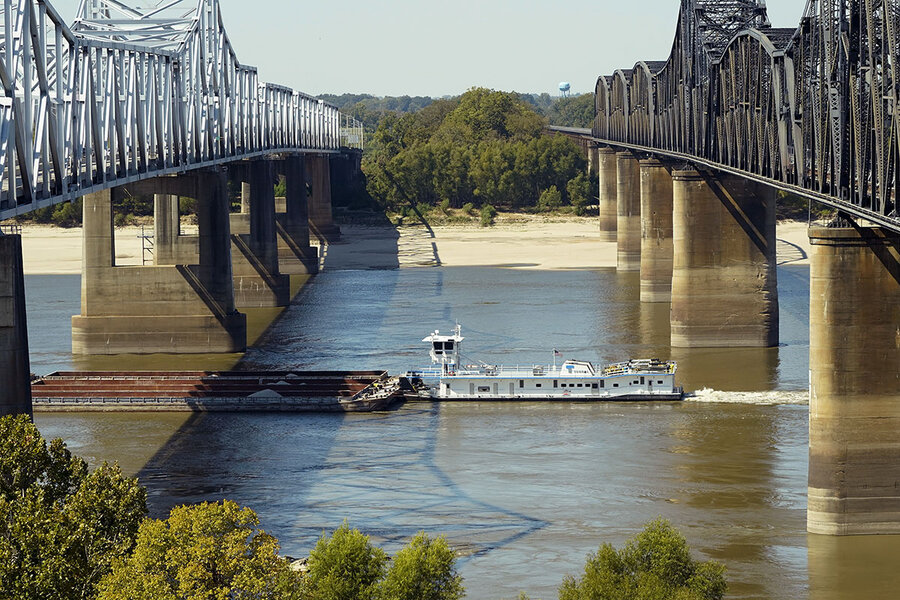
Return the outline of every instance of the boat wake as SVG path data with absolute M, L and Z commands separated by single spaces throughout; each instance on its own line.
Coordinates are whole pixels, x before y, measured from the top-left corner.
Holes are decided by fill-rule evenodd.
M 741 392 L 728 392 L 705 388 L 685 394 L 684 401 L 689 402 L 716 403 L 745 404 L 766 406 L 783 405 L 809 405 L 809 394 L 808 390 L 788 391 Z

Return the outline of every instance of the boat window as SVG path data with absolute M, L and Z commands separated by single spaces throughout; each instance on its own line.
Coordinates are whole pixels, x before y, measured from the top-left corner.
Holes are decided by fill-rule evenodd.
M 596 389 L 598 388 L 598 384 L 596 383 L 592 383 L 594 384 L 591 384 L 592 389 Z
M 490 391 L 490 387 L 488 386 L 479 386 L 478 388 L 478 392 L 481 393 L 489 393 Z
M 637 380 L 635 380 L 634 379 L 633 384 L 639 384 L 639 381 Z
M 558 387 L 558 380 L 553 380 L 553 387 L 556 388 Z
M 542 386 L 542 384 L 541 383 L 537 383 L 536 386 L 537 388 L 541 388 Z
M 567 385 L 566 383 L 562 383 L 561 385 L 560 383 L 560 387 L 564 388 L 568 386 Z
M 578 383 L 577 386 L 578 387 L 580 388 L 584 386 L 580 383 Z
M 605 381 L 603 380 L 602 379 L 599 383 L 599 387 L 602 388 L 606 387 L 605 386 Z
M 658 380 L 658 384 L 662 385 L 664 382 L 662 380 Z
M 447 350 L 453 350 L 454 344 L 454 342 L 452 341 L 446 341 L 444 345 L 444 348 Z
M 618 383 L 614 383 L 613 386 L 613 387 L 617 387 L 615 388 L 619 387 L 619 384 Z
M 519 388 L 524 388 L 524 380 L 519 380 Z
M 645 378 L 643 375 L 640 379 L 640 384 L 643 385 L 646 383 Z

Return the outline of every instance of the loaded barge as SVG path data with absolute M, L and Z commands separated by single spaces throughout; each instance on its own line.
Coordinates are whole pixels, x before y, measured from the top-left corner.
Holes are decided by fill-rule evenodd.
M 35 412 L 136 411 L 193 412 L 368 412 L 388 409 L 402 397 L 401 382 L 382 371 L 175 371 L 163 372 L 136 371 L 132 372 L 58 372 L 42 377 L 35 377 L 32 382 L 32 401 Z

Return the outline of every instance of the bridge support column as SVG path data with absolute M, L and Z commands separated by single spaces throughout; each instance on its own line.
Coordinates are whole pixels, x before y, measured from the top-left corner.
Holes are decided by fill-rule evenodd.
M 641 239 L 640 298 L 642 302 L 671 302 L 673 261 L 673 185 L 672 178 L 665 166 L 657 159 L 648 159 L 640 161 L 641 207 Z
M 286 188 L 285 207 L 284 212 L 276 212 L 276 222 L 278 237 L 278 256 L 280 272 L 287 274 L 312 274 L 318 272 L 318 249 L 310 246 L 309 223 L 309 212 L 304 159 L 302 155 L 292 155 L 281 161 L 280 168 L 285 178 Z
M 81 313 L 72 318 L 72 346 L 74 354 L 173 353 L 201 353 L 240 352 L 246 348 L 246 317 L 234 309 L 231 264 L 229 251 L 230 237 L 226 187 L 223 171 L 216 170 L 150 180 L 134 185 L 158 193 L 191 197 L 197 199 L 199 231 L 198 246 L 199 264 L 150 266 L 115 266 L 112 212 L 112 194 L 121 192 L 121 187 L 83 196 L 84 223 Z
M 587 167 L 588 175 L 592 176 L 597 173 L 598 167 L 599 153 L 598 155 L 599 148 L 593 144 L 589 144 L 587 148 Z
M 900 534 L 900 493 L 896 490 L 900 481 L 900 247 L 900 237 L 878 229 L 816 228 L 809 230 L 812 245 L 810 285 L 810 383 L 808 532 L 835 535 L 874 534 Z
M 321 240 L 334 241 L 340 239 L 340 228 L 333 222 L 330 166 L 330 159 L 328 155 L 315 156 L 311 155 L 306 157 L 306 171 L 312 193 L 309 204 L 309 219 L 311 232 Z
M 617 237 L 618 248 L 617 259 L 617 267 L 619 271 L 640 271 L 641 263 L 641 196 L 640 169 L 638 160 L 629 152 L 619 152 L 617 156 Z
M 234 282 L 234 298 L 236 307 L 270 307 L 287 306 L 290 302 L 290 277 L 281 273 L 279 267 L 275 220 L 275 208 L 273 163 L 268 160 L 256 160 L 249 163 L 248 169 L 249 181 L 249 214 L 231 214 L 232 243 L 231 248 Z
M 21 235 L 4 235 L 0 231 L 0 416 L 18 414 L 32 414 L 32 407 L 30 383 L 30 367 L 26 317 Z
M 618 172 L 616 152 L 608 147 L 597 148 L 598 158 L 599 198 L 599 217 L 600 241 L 616 242 L 617 237 L 617 221 L 618 217 L 617 198 L 617 182 Z
M 197 236 L 181 236 L 180 229 L 179 199 L 178 195 L 154 194 L 154 243 L 153 247 L 154 259 L 154 264 L 159 265 L 192 264 L 196 263 L 199 251 Z
M 689 168 L 673 172 L 673 212 L 674 250 L 671 317 L 671 346 L 676 347 L 770 347 L 778 344 L 778 306 L 775 249 L 775 193 L 772 189 L 745 179 L 729 176 L 710 177 Z

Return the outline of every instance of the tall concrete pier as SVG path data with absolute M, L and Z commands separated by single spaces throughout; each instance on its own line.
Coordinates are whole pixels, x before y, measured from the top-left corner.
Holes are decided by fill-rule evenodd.
M 32 414 L 29 355 L 26 318 L 21 236 L 17 235 L 5 235 L 0 231 L 0 416 L 15 414 Z
M 900 236 L 869 228 L 810 229 L 812 247 L 810 281 L 810 383 L 808 529 L 812 533 L 839 535 L 866 534 L 900 534 L 900 341 Z
M 676 347 L 770 347 L 778 344 L 778 308 L 775 248 L 775 191 L 746 179 L 722 175 L 715 177 L 703 175 L 692 169 L 673 171 L 673 243 L 674 251 L 671 317 L 671 346 Z
M 276 211 L 276 223 L 278 239 L 279 270 L 285 274 L 310 274 L 318 272 L 318 250 L 310 245 L 308 201 L 304 159 L 302 155 L 290 155 L 278 163 L 281 174 L 285 177 L 286 188 L 283 211 Z
M 273 162 L 266 160 L 255 160 L 242 165 L 242 171 L 249 182 L 248 213 L 230 214 L 230 222 L 232 238 L 232 266 L 234 278 L 235 306 L 240 307 L 271 307 L 286 306 L 290 301 L 290 277 L 282 274 L 279 269 L 275 208 Z M 242 207 L 244 186 L 242 182 Z
M 659 160 L 653 159 L 640 160 L 641 212 L 641 239 L 640 298 L 642 302 L 670 302 L 673 264 L 673 189 L 672 178 L 667 169 Z
M 235 311 L 230 251 L 229 209 L 224 172 L 217 168 L 174 177 L 165 177 L 134 184 L 134 191 L 197 199 L 199 233 L 198 244 L 198 265 L 116 266 L 112 214 L 112 195 L 123 191 L 121 187 L 83 196 L 84 215 L 81 314 L 72 317 L 72 347 L 75 354 L 153 353 L 157 352 L 194 353 L 237 352 L 246 349 L 246 316 Z
M 310 228 L 314 235 L 325 240 L 334 241 L 340 238 L 340 228 L 334 223 L 333 216 L 330 165 L 330 157 L 326 155 L 310 155 L 305 158 L 307 176 L 311 191 L 311 196 L 309 204 L 309 216 Z
M 181 236 L 179 205 L 179 199 L 178 195 L 154 194 L 154 264 L 159 265 L 197 264 L 199 253 L 199 236 Z
M 599 239 L 603 241 L 616 242 L 617 222 L 618 217 L 617 198 L 618 172 L 616 151 L 608 147 L 598 147 L 597 152 L 597 157 L 599 184 L 599 226 L 600 232 Z
M 621 152 L 616 155 L 617 161 L 617 269 L 621 271 L 640 271 L 641 263 L 641 182 L 639 161 L 629 152 Z

